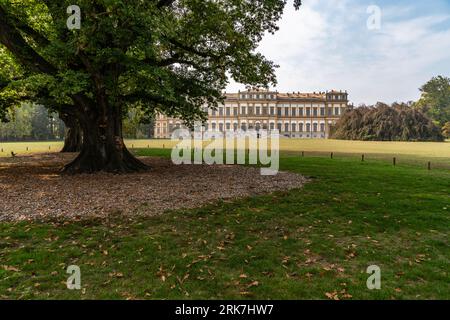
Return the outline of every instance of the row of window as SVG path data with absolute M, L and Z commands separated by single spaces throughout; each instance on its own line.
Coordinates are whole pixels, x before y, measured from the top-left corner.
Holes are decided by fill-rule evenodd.
M 261 100 L 265 100 L 269 99 L 272 100 L 276 99 L 276 95 L 274 94 L 264 94 L 260 93 L 256 94 L 247 93 L 243 93 L 241 94 L 240 95 L 240 99 L 248 99 Z M 346 95 L 328 95 L 328 98 L 334 100 L 344 100 L 346 99 Z
M 328 95 L 329 99 L 334 100 L 346 100 L 346 96 L 344 95 L 329 95 L 329 97 Z
M 252 94 L 246 93 L 248 94 L 242 93 L 244 94 L 240 94 L 240 99 L 248 99 L 263 100 L 270 99 L 272 100 L 276 98 L 277 97 L 273 94 Z
M 277 123 L 276 127 L 279 132 L 320 132 L 325 132 L 325 124 L 323 123 L 320 124 L 316 123 L 311 124 L 309 123 L 304 124 L 302 123 L 291 123 L 293 124 L 285 123 L 286 124 Z M 219 130 L 220 132 L 227 131 L 236 131 L 240 128 L 237 123 L 227 123 L 225 124 L 221 123 L 217 124 L 212 122 L 210 129 L 208 123 L 205 126 L 205 130 L 211 129 L 213 131 Z M 275 123 L 270 123 L 268 127 L 267 123 L 262 125 L 258 123 L 254 125 L 250 124 L 248 127 L 246 123 L 242 123 L 240 129 L 244 131 L 250 130 L 254 130 L 258 131 L 262 129 L 265 130 L 269 129 L 275 131 Z
M 312 108 L 308 107 L 304 108 L 296 108 L 266 107 L 241 107 L 240 110 L 236 107 L 233 108 L 229 107 L 219 107 L 218 110 L 211 110 L 209 115 L 216 116 L 230 116 L 247 115 L 266 116 L 268 115 L 275 116 L 275 111 L 277 116 L 310 116 L 326 116 L 326 108 Z M 340 107 L 335 107 L 333 108 L 328 108 L 328 116 L 336 115 L 336 116 L 340 115 Z
M 325 123 L 312 123 L 314 124 L 306 123 L 307 124 L 300 123 L 296 124 L 296 123 L 289 124 L 289 123 L 282 124 L 278 123 L 276 127 L 279 132 L 325 132 Z M 237 123 L 227 123 L 225 124 L 221 123 L 217 124 L 212 122 L 211 126 L 205 123 L 205 130 L 210 130 L 215 131 L 217 130 L 221 132 L 228 131 L 236 131 L 240 128 Z M 256 125 L 242 123 L 240 129 L 244 131 L 250 130 L 254 130 L 258 131 L 262 129 L 265 130 L 275 130 L 275 124 L 276 123 L 270 123 L 269 126 L 266 124 L 262 124 L 257 123 Z M 156 133 L 161 134 L 171 133 L 175 129 L 179 129 L 181 125 L 177 124 L 176 126 L 170 125 L 168 129 L 165 125 L 163 128 L 157 127 Z

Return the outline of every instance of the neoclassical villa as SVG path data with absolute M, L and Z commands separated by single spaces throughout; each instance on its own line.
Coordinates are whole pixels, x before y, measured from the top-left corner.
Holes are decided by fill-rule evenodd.
M 226 94 L 225 104 L 220 106 L 215 110 L 208 110 L 208 120 L 205 124 L 205 130 L 221 131 L 221 132 L 252 129 L 257 130 L 271 130 L 278 129 L 280 136 L 300 138 L 328 138 L 330 126 L 334 124 L 348 107 L 348 92 L 334 90 L 326 92 L 302 93 L 297 92 L 289 93 L 280 93 L 275 91 L 259 90 L 248 90 L 242 92 Z M 183 122 L 179 119 L 169 118 L 161 114 L 156 116 L 154 138 L 170 138 L 172 131 L 183 126 Z

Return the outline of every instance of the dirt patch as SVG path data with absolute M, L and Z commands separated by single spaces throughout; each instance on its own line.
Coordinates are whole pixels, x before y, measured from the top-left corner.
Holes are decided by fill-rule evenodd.
M 306 180 L 303 176 L 294 173 L 282 172 L 275 176 L 261 176 L 258 168 L 222 165 L 209 166 L 205 165 L 175 165 L 168 159 L 147 157 L 140 160 L 151 166 L 150 172 L 120 175 L 104 173 L 70 176 L 60 174 L 61 166 L 74 158 L 73 154 L 55 154 L 39 154 L 13 158 L 0 158 L 0 221 L 41 220 L 58 218 L 65 219 L 79 219 L 105 216 L 119 211 L 125 215 L 158 215 L 169 209 L 195 208 L 222 199 L 231 199 L 302 187 Z

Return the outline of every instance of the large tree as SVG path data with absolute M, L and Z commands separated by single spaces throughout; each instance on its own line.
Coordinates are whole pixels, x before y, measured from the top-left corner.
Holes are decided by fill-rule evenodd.
M 82 12 L 81 30 L 67 30 L 67 6 L 74 5 L 73 0 L 30 0 L 25 3 L 18 0 L 0 0 L 0 43 L 11 52 L 15 60 L 26 72 L 19 85 L 30 88 L 39 96 L 43 95 L 57 104 L 59 111 L 76 118 L 83 131 L 83 145 L 79 156 L 64 169 L 70 173 L 100 171 L 127 172 L 146 169 L 145 165 L 133 157 L 125 147 L 122 137 L 122 118 L 130 106 L 138 108 L 149 114 L 160 112 L 183 119 L 188 123 L 206 118 L 203 107 L 215 108 L 224 98 L 222 93 L 230 76 L 237 81 L 254 86 L 267 86 L 276 82 L 274 71 L 276 66 L 255 50 L 266 32 L 274 33 L 287 1 L 281 0 L 81 0 L 76 1 Z M 301 1 L 295 0 L 295 6 L 299 8 Z
M 450 78 L 442 76 L 438 76 L 433 78 L 420 88 L 421 93 L 421 98 L 416 102 L 415 106 L 419 108 L 430 116 L 439 126 L 443 127 L 445 123 L 450 121 Z

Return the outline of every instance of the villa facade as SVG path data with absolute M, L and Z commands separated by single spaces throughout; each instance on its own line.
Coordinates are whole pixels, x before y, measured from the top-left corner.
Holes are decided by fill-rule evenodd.
M 348 93 L 344 91 L 333 91 L 313 93 L 280 93 L 275 91 L 257 90 L 250 90 L 226 95 L 225 103 L 215 110 L 209 109 L 207 122 L 204 129 L 223 132 L 241 130 L 278 130 L 281 136 L 296 138 L 328 138 L 331 126 L 335 123 L 348 107 Z M 156 116 L 154 138 L 170 138 L 173 130 L 183 127 L 183 123 L 180 119 L 169 118 L 164 115 L 160 114 Z

